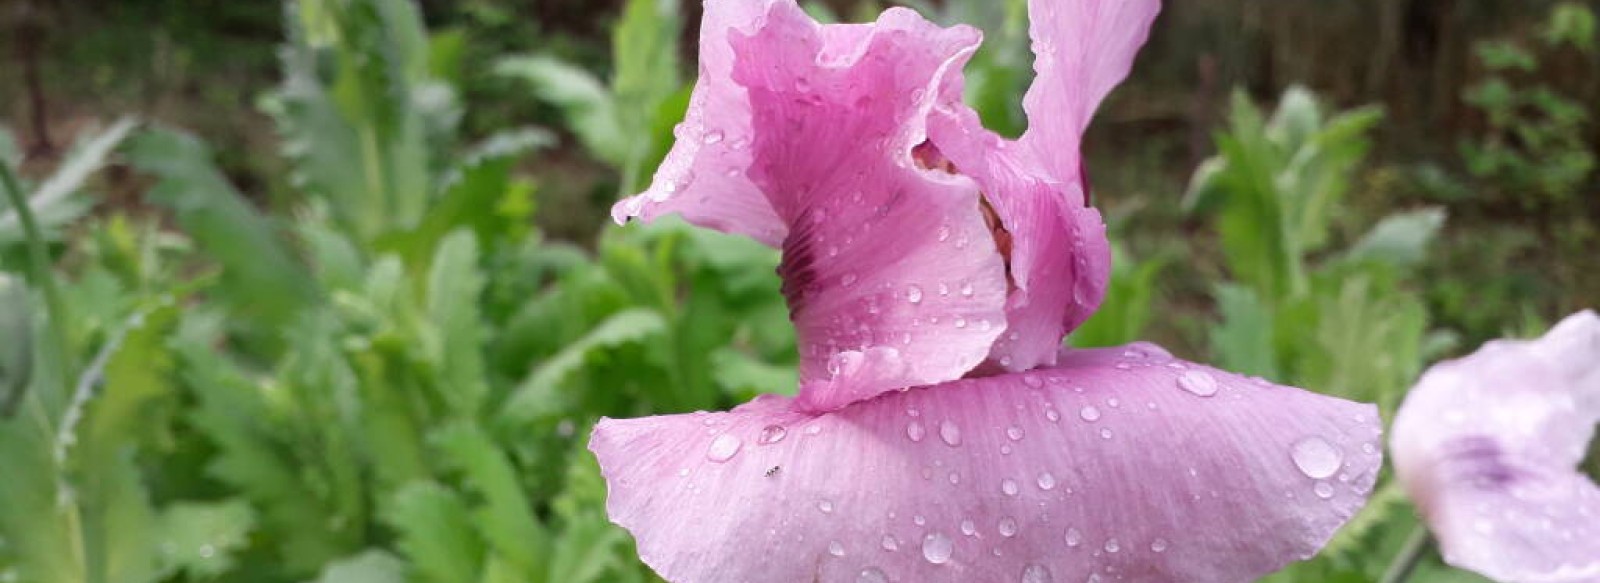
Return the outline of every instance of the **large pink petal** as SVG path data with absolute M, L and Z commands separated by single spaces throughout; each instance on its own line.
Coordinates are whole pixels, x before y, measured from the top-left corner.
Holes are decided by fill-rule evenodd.
M 1381 463 L 1376 409 L 1173 360 L 1153 345 L 1067 353 L 1060 368 L 956 382 L 888 394 L 819 416 L 797 412 L 784 397 L 762 397 L 729 413 L 706 413 L 628 420 L 602 420 L 590 440 L 610 489 L 607 508 L 612 519 L 634 533 L 642 559 L 673 582 L 854 581 L 1139 581 L 1234 582 L 1247 580 L 1314 553 L 1365 500 Z
M 1469 357 L 1436 365 L 1423 375 L 1396 416 L 1391 444 L 1397 476 L 1425 516 L 1448 562 L 1500 581 L 1520 583 L 1600 582 L 1600 487 L 1577 471 L 1600 417 L 1600 316 L 1584 311 L 1568 318 L 1539 340 L 1491 342 Z

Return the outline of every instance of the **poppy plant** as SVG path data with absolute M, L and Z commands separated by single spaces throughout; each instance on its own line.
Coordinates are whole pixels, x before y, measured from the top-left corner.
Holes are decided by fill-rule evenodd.
M 1030 0 L 1036 79 L 1023 100 L 1031 127 L 1015 142 L 987 131 L 962 99 L 962 67 L 981 41 L 975 28 L 935 26 L 908 9 L 889 9 L 871 24 L 818 25 L 790 0 L 707 0 L 700 42 L 700 76 L 675 144 L 648 190 L 615 206 L 617 220 L 677 214 L 700 226 L 748 236 L 783 250 L 780 273 L 800 345 L 798 397 L 764 396 L 731 411 L 600 421 L 590 442 L 607 482 L 609 517 L 633 533 L 642 559 L 669 581 L 1245 581 L 1311 555 L 1365 502 L 1381 462 L 1376 408 L 1246 378 L 1180 360 L 1151 343 L 1095 350 L 1061 350 L 1062 338 L 1098 308 L 1106 289 L 1110 256 L 1102 216 L 1088 205 L 1079 142 L 1097 104 L 1124 78 L 1159 9 L 1154 0 Z
M 1425 518 L 1447 562 L 1506 583 L 1587 583 L 1600 581 L 1600 487 L 1577 470 L 1600 421 L 1600 315 L 1587 311 L 1570 316 L 1537 341 L 1492 341 L 1472 355 L 1431 367 L 1413 388 L 1395 418 L 1391 443 L 1396 475 Z

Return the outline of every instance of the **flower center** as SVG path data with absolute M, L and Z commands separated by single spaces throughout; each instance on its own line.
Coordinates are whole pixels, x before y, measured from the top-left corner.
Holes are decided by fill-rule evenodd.
M 1012 262 L 1013 236 L 1005 227 L 998 213 L 985 195 L 979 192 L 979 208 L 1004 263 L 1008 286 L 1011 290 L 1016 288 L 1012 273 Z M 939 149 L 928 140 L 912 148 L 912 157 L 918 167 L 927 170 L 941 171 L 948 174 L 960 174 L 952 161 L 945 157 Z

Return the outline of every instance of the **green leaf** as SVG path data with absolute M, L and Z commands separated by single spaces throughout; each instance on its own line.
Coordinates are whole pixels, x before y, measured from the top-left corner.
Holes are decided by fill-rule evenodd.
M 24 283 L 0 271 L 0 419 L 11 418 L 33 378 L 34 350 L 34 310 L 29 291 Z
M 531 85 L 536 97 L 553 105 L 562 111 L 570 129 L 587 148 L 601 159 L 617 167 L 621 167 L 628 162 L 633 137 L 626 133 L 617 114 L 617 105 L 605 85 L 582 68 L 564 63 L 551 57 L 522 55 L 503 58 L 494 64 L 494 71 L 500 75 L 521 80 Z
M 315 583 L 406 583 L 406 566 L 402 561 L 387 552 L 379 550 L 368 550 L 358 555 L 329 563 Z
M 443 397 L 458 416 L 474 417 L 486 398 L 488 390 L 483 353 L 485 338 L 481 316 L 477 308 L 485 285 L 484 277 L 478 270 L 479 253 L 476 239 L 470 231 L 457 231 L 446 236 L 437 249 L 428 279 L 427 310 L 429 319 L 439 334 L 438 348 L 441 352 L 437 355 L 440 384 L 445 390 Z
M 44 231 L 51 233 L 80 216 L 92 206 L 92 202 L 74 197 L 90 176 L 102 166 L 109 156 L 138 123 L 130 118 L 124 118 L 101 132 L 80 142 L 50 177 L 36 187 L 28 197 L 30 206 Z M 7 201 L 0 199 L 0 244 L 22 240 L 19 218 Z
M 1445 220 L 1445 210 L 1438 208 L 1429 208 L 1390 215 L 1382 220 L 1344 254 L 1344 261 L 1373 261 L 1387 263 L 1399 268 L 1406 268 L 1416 265 L 1424 259 L 1427 246 L 1437 235 Z
M 465 501 L 455 492 L 431 481 L 418 481 L 405 486 L 395 494 L 386 515 L 387 522 L 398 532 L 398 547 L 423 580 L 445 583 L 474 581 L 479 578 L 484 547 L 475 530 Z
M 505 420 L 515 423 L 524 422 L 543 416 L 560 403 L 558 394 L 565 378 L 583 366 L 591 353 L 641 341 L 667 330 L 666 321 L 657 313 L 648 309 L 634 308 L 612 315 L 588 333 L 536 367 L 528 377 L 518 385 L 502 408 L 501 414 Z
M 721 347 L 711 354 L 710 360 L 715 380 L 725 393 L 742 401 L 758 395 L 771 393 L 793 395 L 799 386 L 795 367 L 775 365 L 755 358 L 732 347 Z
M 516 566 L 517 571 L 531 576 L 545 566 L 550 552 L 550 535 L 538 521 L 517 479 L 517 472 L 504 452 L 475 424 L 460 422 L 440 427 L 429 438 L 443 455 L 443 459 L 460 472 L 466 488 L 481 498 L 482 504 L 473 509 L 473 521 L 494 553 Z
M 1085 348 L 1122 345 L 1139 339 L 1150 318 L 1156 287 L 1156 277 L 1166 263 L 1161 258 L 1135 262 L 1120 245 L 1113 244 L 1113 267 L 1108 289 L 1100 308 L 1087 321 L 1072 332 L 1068 339 L 1072 346 Z
M 1228 370 L 1273 379 L 1283 379 L 1277 364 L 1278 358 L 1274 343 L 1275 317 L 1270 308 L 1248 287 L 1227 283 L 1216 286 L 1215 294 L 1222 321 L 1211 332 L 1211 344 L 1221 367 Z
M 218 578 L 232 570 L 236 564 L 235 553 L 246 548 L 256 520 L 254 511 L 245 501 L 238 499 L 207 503 L 183 502 L 168 507 L 162 513 L 159 527 L 162 570 L 169 575 L 181 572 L 193 581 Z
M 134 137 L 127 147 L 128 156 L 135 166 L 162 179 L 150 193 L 151 201 L 170 211 L 184 231 L 196 241 L 196 246 L 222 265 L 221 296 L 243 315 L 267 326 L 286 321 L 316 300 L 315 290 L 307 283 L 310 279 L 283 242 L 269 220 L 258 213 L 212 164 L 208 148 L 192 137 L 175 131 L 151 130 Z

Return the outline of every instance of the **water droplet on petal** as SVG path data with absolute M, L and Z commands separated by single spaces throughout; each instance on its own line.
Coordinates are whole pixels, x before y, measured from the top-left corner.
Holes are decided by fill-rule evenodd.
M 966 519 L 961 522 L 960 527 L 962 533 L 967 536 L 972 536 L 976 534 L 976 527 L 974 522 L 970 519 Z
M 1201 397 L 1209 397 L 1215 395 L 1218 390 L 1218 384 L 1215 378 L 1204 370 L 1189 370 L 1178 376 L 1177 385 L 1184 390 Z
M 939 434 L 942 440 L 948 445 L 954 447 L 959 446 L 962 442 L 960 428 L 953 421 L 945 420 L 940 423 L 939 430 Z
M 997 525 L 997 530 L 1001 535 L 1009 538 L 1016 535 L 1018 531 L 1018 524 L 1014 518 L 1008 516 L 1002 518 Z
M 713 439 L 707 450 L 707 458 L 711 461 L 719 463 L 726 462 L 737 454 L 742 446 L 742 441 L 737 437 L 728 433 L 723 433 Z
M 831 514 L 834 510 L 834 504 L 830 501 L 825 499 L 819 501 L 817 504 L 818 510 L 826 514 Z
M 846 287 L 852 286 L 858 279 L 857 275 L 853 273 L 849 273 L 851 274 L 846 274 L 841 277 L 841 284 Z
M 1335 492 L 1333 486 L 1326 482 L 1319 481 L 1314 485 L 1313 490 L 1318 497 L 1325 500 L 1333 497 Z
M 758 444 L 763 445 L 770 445 L 782 441 L 788 432 L 785 427 L 781 425 L 768 425 L 763 429 L 758 438 Z
M 1111 553 L 1116 553 L 1120 551 L 1120 545 L 1117 539 L 1111 538 L 1105 542 L 1103 547 L 1106 552 Z
M 1001 487 L 1003 493 L 1008 496 L 1016 496 L 1019 492 L 1018 484 L 1014 480 L 1007 478 L 1002 480 Z
M 1057 484 L 1056 478 L 1049 472 L 1042 472 L 1037 479 L 1037 485 L 1042 490 L 1052 490 Z
M 1006 429 L 1006 436 L 1013 441 L 1020 441 L 1025 435 L 1023 430 L 1018 426 L 1013 425 Z
M 953 541 L 947 536 L 941 533 L 936 532 L 925 535 L 922 547 L 923 556 L 930 564 L 943 564 L 949 561 L 953 554 Z
M 1101 413 L 1098 408 L 1091 405 L 1083 407 L 1080 411 L 1080 418 L 1088 422 L 1093 422 L 1101 418 Z
M 1060 417 L 1059 413 L 1052 407 L 1047 407 L 1045 413 L 1047 419 L 1052 422 L 1058 422 Z
M 703 137 L 703 142 L 708 145 L 713 145 L 721 142 L 724 140 L 725 136 L 724 132 L 717 130 L 713 130 L 706 133 Z
M 1053 583 L 1053 578 L 1049 570 L 1045 566 L 1037 564 L 1032 564 L 1025 567 L 1021 575 L 1020 583 Z
M 967 327 L 967 322 L 965 318 L 959 315 L 954 318 L 954 326 L 959 329 Z
M 1169 542 L 1163 538 L 1155 538 L 1150 545 L 1151 552 L 1161 553 L 1169 548 Z
M 960 291 L 961 295 L 968 297 L 974 296 L 974 288 L 970 281 L 962 284 Z
M 1113 433 L 1111 429 L 1107 428 L 1102 428 L 1099 433 L 1102 439 L 1110 440 L 1113 436 Z
M 928 429 L 923 428 L 922 421 L 913 420 L 906 424 L 906 437 L 915 442 L 919 442 L 928 433 Z
M 869 567 L 862 570 L 857 578 L 856 583 L 889 583 L 889 579 L 882 570 L 875 567 Z
M 890 534 L 885 534 L 882 539 L 880 545 L 883 550 L 893 552 L 898 551 L 899 547 L 898 539 Z
M 1333 445 L 1321 437 L 1311 436 L 1295 442 L 1291 447 L 1291 457 L 1297 468 L 1305 475 L 1311 478 L 1320 479 L 1326 478 L 1338 471 L 1343 458 L 1342 453 Z
M 1043 380 L 1036 374 L 1031 373 L 1023 375 L 1023 383 L 1032 388 L 1041 388 L 1044 384 Z
M 912 285 L 907 288 L 907 300 L 913 304 L 918 304 L 922 301 L 923 295 L 922 289 L 918 286 Z
M 1082 534 L 1077 528 L 1067 528 L 1064 539 L 1068 547 L 1076 547 L 1080 545 L 1082 541 Z
M 941 225 L 938 231 L 938 241 L 942 242 L 946 241 L 950 238 L 951 234 L 951 229 L 949 225 Z
M 829 554 L 838 557 L 842 557 L 846 554 L 842 544 L 837 540 L 829 542 L 828 549 Z

